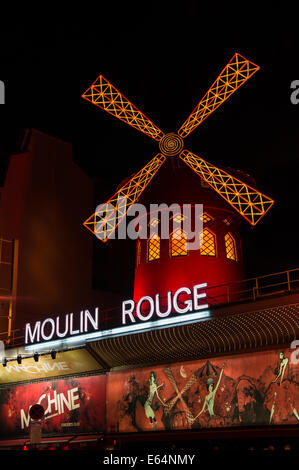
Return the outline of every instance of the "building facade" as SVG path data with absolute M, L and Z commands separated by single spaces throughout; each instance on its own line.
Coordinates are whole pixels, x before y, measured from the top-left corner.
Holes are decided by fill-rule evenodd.
M 113 292 L 92 290 L 92 238 L 81 224 L 94 204 L 92 182 L 73 161 L 71 146 L 36 131 L 28 133 L 21 153 L 11 156 L 1 192 L 0 218 L 4 288 L 1 330 L 5 346 L 0 374 L 1 448 L 23 448 L 32 446 L 30 408 L 37 403 L 43 405 L 42 436 L 37 446 L 51 448 L 99 448 L 104 449 L 129 448 L 137 441 L 147 445 L 203 445 L 243 436 L 243 444 L 249 446 L 258 435 L 271 440 L 297 437 L 299 420 L 299 370 L 296 339 L 299 333 L 299 312 L 298 269 L 247 280 L 244 274 L 242 247 L 239 229 L 240 219 L 220 197 L 187 169 L 172 166 L 171 183 L 166 186 L 170 169 L 167 164 L 141 201 L 172 204 L 202 204 L 200 246 L 195 250 L 188 250 L 184 233 L 164 239 L 158 234 L 136 241 L 135 288 L 125 300 Z M 154 213 L 152 218 L 139 221 L 146 224 L 154 222 L 159 227 L 160 215 Z

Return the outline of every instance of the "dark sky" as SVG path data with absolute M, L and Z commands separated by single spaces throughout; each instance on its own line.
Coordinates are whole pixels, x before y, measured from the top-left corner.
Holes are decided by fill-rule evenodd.
M 110 11 L 97 14 L 86 13 L 76 19 L 60 20 L 59 16 L 51 22 L 8 22 L 1 31 L 0 78 L 6 85 L 6 105 L 0 107 L 1 134 L 0 151 L 15 150 L 18 146 L 24 129 L 30 126 L 73 143 L 76 162 L 91 175 L 105 180 L 109 196 L 121 179 L 139 169 L 157 152 L 157 143 L 83 100 L 80 96 L 101 73 L 165 132 L 176 131 L 185 120 L 234 53 L 239 52 L 262 68 L 223 105 L 186 139 L 186 147 L 212 163 L 241 169 L 253 175 L 259 189 L 275 199 L 275 206 L 253 230 L 245 221 L 242 228 L 244 240 L 244 249 L 248 277 L 299 267 L 297 207 L 298 203 L 299 107 L 290 103 L 291 81 L 299 79 L 299 50 L 296 35 L 296 20 L 290 13 L 285 22 L 278 9 L 265 17 L 240 11 L 237 20 L 224 18 L 223 12 L 215 11 L 209 14 L 191 7 L 161 15 L 157 3 L 145 11 L 124 12 L 111 3 Z

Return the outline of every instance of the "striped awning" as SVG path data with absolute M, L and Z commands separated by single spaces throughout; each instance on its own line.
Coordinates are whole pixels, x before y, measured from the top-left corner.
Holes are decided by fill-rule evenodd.
M 228 307 L 224 310 L 217 308 L 212 309 L 209 319 L 192 324 L 182 325 L 100 340 L 89 344 L 90 349 L 107 368 L 115 367 L 197 359 L 251 350 L 256 350 L 283 345 L 288 345 L 299 336 L 299 303 L 289 303 L 295 297 L 289 296 L 275 305 L 275 299 L 267 303 L 269 308 L 260 308 L 266 304 L 253 303 Z

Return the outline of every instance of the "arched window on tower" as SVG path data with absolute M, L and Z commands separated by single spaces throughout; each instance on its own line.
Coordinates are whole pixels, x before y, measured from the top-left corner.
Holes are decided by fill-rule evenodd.
M 206 228 L 200 233 L 200 254 L 204 256 L 216 256 L 216 235 L 210 230 Z
M 160 258 L 160 238 L 157 234 L 153 234 L 147 241 L 147 262 L 152 261 Z
M 186 234 L 182 229 L 178 228 L 171 234 L 170 239 L 170 256 L 173 257 L 180 256 L 184 256 L 188 255 L 187 244 L 187 239 Z
M 141 260 L 141 244 L 140 240 L 137 240 L 136 253 L 136 266 L 137 268 L 140 264 Z
M 235 239 L 231 233 L 229 231 L 225 236 L 225 240 L 226 254 L 227 258 L 232 260 L 237 261 L 237 254 L 236 243 Z
M 204 212 L 201 217 L 200 219 L 205 223 L 206 223 L 210 222 L 214 220 L 214 218 L 206 212 Z

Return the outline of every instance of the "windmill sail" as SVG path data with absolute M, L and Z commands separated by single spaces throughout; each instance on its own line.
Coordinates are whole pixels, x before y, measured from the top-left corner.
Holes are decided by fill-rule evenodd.
M 91 215 L 84 223 L 85 227 L 89 229 L 93 233 L 105 243 L 111 237 L 122 220 L 126 215 L 131 206 L 137 201 L 144 190 L 165 161 L 166 157 L 161 154 L 157 154 L 154 158 L 137 173 L 127 182 L 105 203 L 98 207 L 94 214 Z
M 150 137 L 159 142 L 164 135 L 164 134 L 160 129 L 126 98 L 107 80 L 101 75 L 96 80 L 85 92 L 82 96 L 85 99 L 91 102 L 97 106 L 136 129 L 146 134 Z
M 267 196 L 221 169 L 206 161 L 200 157 L 187 150 L 183 150 L 180 155 L 181 159 L 222 197 L 243 217 L 252 225 L 256 224 L 274 204 L 273 200 Z
M 216 80 L 190 115 L 180 128 L 178 134 L 183 138 L 185 138 L 225 101 L 257 71 L 258 71 L 260 67 L 249 61 L 239 54 L 236 53 L 222 71 Z

